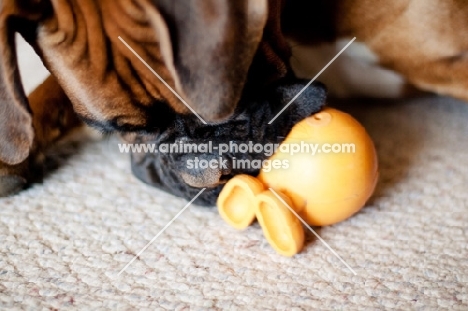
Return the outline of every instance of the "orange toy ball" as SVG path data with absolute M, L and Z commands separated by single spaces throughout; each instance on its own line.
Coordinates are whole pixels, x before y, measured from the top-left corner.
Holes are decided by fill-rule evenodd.
M 291 199 L 293 207 L 308 224 L 316 226 L 322 226 L 334 224 L 347 219 L 361 209 L 374 191 L 378 178 L 378 162 L 376 152 L 372 141 L 363 126 L 350 115 L 331 108 L 325 110 L 303 120 L 294 127 L 270 160 L 288 161 L 289 167 L 267 171 L 262 170 L 258 177 L 266 186 L 283 193 Z M 292 152 L 297 150 L 300 146 L 300 152 Z

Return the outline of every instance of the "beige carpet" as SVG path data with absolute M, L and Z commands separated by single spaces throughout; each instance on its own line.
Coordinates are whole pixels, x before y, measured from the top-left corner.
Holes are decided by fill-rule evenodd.
M 428 98 L 353 106 L 353 111 L 368 129 L 375 140 L 380 157 L 381 180 L 374 198 L 362 211 L 350 220 L 331 227 L 316 229 L 322 238 L 357 272 L 356 276 L 322 244 L 310 235 L 304 251 L 293 259 L 276 255 L 266 242 L 257 223 L 241 233 L 223 223 L 216 211 L 193 206 L 183 214 L 118 278 L 117 273 L 183 208 L 186 202 L 140 183 L 130 173 L 128 156 L 117 153 L 115 139 L 68 146 L 69 157 L 41 183 L 14 197 L 0 200 L 0 309 L 63 310 L 69 309 L 98 310 L 226 310 L 313 310 L 317 309 L 370 310 L 393 309 L 406 310 L 468 310 L 468 105 L 446 98 Z M 44 75 L 33 65 L 23 66 L 28 90 Z M 22 47 L 23 64 L 32 61 L 28 52 Z

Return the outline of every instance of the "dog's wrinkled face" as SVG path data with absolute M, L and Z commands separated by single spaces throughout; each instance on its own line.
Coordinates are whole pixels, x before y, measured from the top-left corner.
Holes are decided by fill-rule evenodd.
M 75 111 L 88 123 L 105 131 L 142 132 L 152 132 L 168 124 L 174 113 L 192 113 L 185 105 L 154 73 L 156 73 L 202 117 L 208 122 L 217 122 L 232 114 L 240 98 L 249 69 L 261 38 L 267 15 L 267 0 L 194 0 L 188 1 L 154 0 L 5 0 L 0 3 L 0 91 L 2 95 L 1 132 L 11 134 L 11 143 L 0 146 L 0 160 L 9 163 L 16 163 L 26 157 L 31 144 L 32 138 L 27 99 L 20 85 L 14 53 L 13 34 L 18 31 L 32 44 L 73 104 Z
M 266 7 L 251 5 L 264 0 L 246 1 L 209 1 L 204 0 L 182 1 L 159 0 L 155 1 L 139 0 L 84 1 L 61 1 L 53 2 L 56 15 L 48 20 L 40 27 L 38 41 L 49 69 L 56 74 L 75 105 L 76 110 L 86 121 L 105 129 L 125 131 L 145 130 L 152 131 L 166 122 L 171 110 L 180 113 L 190 113 L 189 109 L 169 90 L 164 81 L 207 121 L 215 121 L 230 115 L 239 99 L 249 66 L 261 35 Z M 144 64 L 142 60 L 162 78 L 163 82 Z M 246 24 L 241 23 L 239 19 L 245 19 Z

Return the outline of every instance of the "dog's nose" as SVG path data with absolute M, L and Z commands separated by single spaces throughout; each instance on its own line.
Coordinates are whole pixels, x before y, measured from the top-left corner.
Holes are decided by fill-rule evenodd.
M 197 161 L 190 162 L 193 165 L 187 166 L 186 163 L 193 160 L 193 155 L 184 155 L 180 163 L 182 163 L 179 169 L 179 174 L 182 180 L 189 186 L 197 188 L 213 188 L 226 182 L 231 173 L 232 167 L 229 159 L 210 154 L 208 155 L 200 155 L 196 157 Z
M 199 172 L 199 174 L 194 175 L 186 173 L 181 173 L 181 176 L 185 183 L 192 187 L 199 188 L 212 188 L 218 186 L 220 182 L 222 174 L 220 170 L 216 169 L 207 168 L 203 172 Z

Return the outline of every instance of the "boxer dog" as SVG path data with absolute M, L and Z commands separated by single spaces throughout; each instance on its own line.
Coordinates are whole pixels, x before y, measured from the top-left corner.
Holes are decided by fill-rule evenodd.
M 410 83 L 422 89 L 468 100 L 467 41 L 464 36 L 468 28 L 468 3 L 463 0 L 401 0 L 378 2 L 367 0 L 193 0 L 182 1 L 164 0 L 0 0 L 0 148 L 0 196 L 15 193 L 27 184 L 36 154 L 48 147 L 81 123 L 78 119 L 105 132 L 131 133 L 127 137 L 154 132 L 164 127 L 172 114 L 192 113 L 132 52 L 123 42 L 127 43 L 156 72 L 207 122 L 215 124 L 229 119 L 241 97 L 282 79 L 292 79 L 294 75 L 290 62 L 292 51 L 291 42 L 311 46 L 345 37 L 356 37 L 376 55 L 380 64 L 401 74 Z M 21 85 L 15 50 L 15 33 L 19 33 L 34 48 L 52 75 L 27 98 Z

